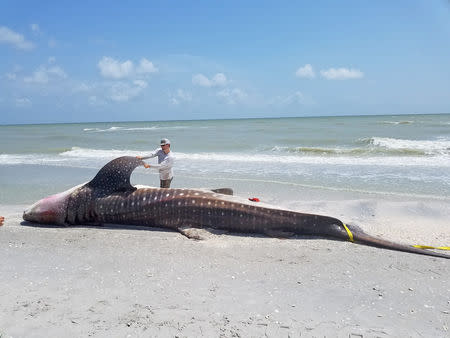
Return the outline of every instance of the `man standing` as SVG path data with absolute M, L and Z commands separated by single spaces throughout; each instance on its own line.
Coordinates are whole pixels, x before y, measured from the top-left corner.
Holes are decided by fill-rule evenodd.
M 158 156 L 158 165 L 150 165 L 146 163 L 144 165 L 145 168 L 155 168 L 159 170 L 160 178 L 160 188 L 170 188 L 170 185 L 173 178 L 173 171 L 172 169 L 175 157 L 173 155 L 170 148 L 170 140 L 166 138 L 162 138 L 160 142 L 160 148 L 155 149 L 149 156 L 140 157 L 142 156 L 137 156 L 138 159 L 145 159 L 152 158 Z

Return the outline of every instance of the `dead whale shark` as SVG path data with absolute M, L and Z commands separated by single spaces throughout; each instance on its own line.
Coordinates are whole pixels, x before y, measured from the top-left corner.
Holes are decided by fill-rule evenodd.
M 180 232 L 190 238 L 201 239 L 194 229 L 216 229 L 239 233 L 257 233 L 275 237 L 290 237 L 296 235 L 309 235 L 341 240 L 349 240 L 353 242 L 388 249 L 450 259 L 450 255 L 420 249 L 412 246 L 395 243 L 368 235 L 355 225 L 347 225 L 333 217 L 296 212 L 230 195 L 233 192 L 229 189 L 219 189 L 215 191 L 196 189 L 138 188 L 131 185 L 130 176 L 135 168 L 145 164 L 142 160 L 134 157 L 124 156 L 113 160 L 104 166 L 90 182 L 80 185 L 61 193 L 40 200 L 24 211 L 23 219 L 30 222 L 59 225 L 100 224 L 106 223 L 169 228 Z

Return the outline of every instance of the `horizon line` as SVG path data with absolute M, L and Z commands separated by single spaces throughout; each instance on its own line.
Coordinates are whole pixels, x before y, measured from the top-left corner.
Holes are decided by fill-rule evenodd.
M 64 124 L 85 124 L 92 123 L 90 124 L 111 123 L 119 123 L 160 122 L 178 122 L 201 121 L 218 121 L 241 120 L 273 119 L 282 119 L 305 118 L 343 117 L 361 117 L 384 116 L 401 116 L 424 115 L 449 115 L 450 112 L 446 113 L 407 113 L 385 114 L 357 114 L 353 115 L 349 114 L 337 115 L 314 115 L 292 116 L 285 116 L 277 117 L 273 116 L 263 117 L 246 117 L 224 118 L 215 118 L 209 119 L 205 118 L 195 119 L 184 119 L 162 120 L 127 120 L 105 121 L 89 121 L 67 122 L 55 122 L 15 123 L 7 124 L 0 123 L 0 126 L 8 126 L 31 125 L 41 125 Z

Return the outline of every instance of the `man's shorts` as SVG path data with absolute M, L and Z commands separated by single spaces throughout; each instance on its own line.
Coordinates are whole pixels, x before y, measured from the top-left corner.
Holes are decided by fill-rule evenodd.
M 170 188 L 171 180 L 172 182 L 173 176 L 171 179 L 165 180 L 160 180 L 160 188 Z

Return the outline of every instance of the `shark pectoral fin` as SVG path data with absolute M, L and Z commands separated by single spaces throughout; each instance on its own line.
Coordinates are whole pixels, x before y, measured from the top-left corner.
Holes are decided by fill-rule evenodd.
M 295 233 L 291 232 L 284 231 L 280 230 L 273 230 L 267 229 L 269 230 L 265 230 L 264 232 L 267 236 L 276 238 L 280 238 L 284 239 L 285 238 L 289 238 L 295 235 Z
M 178 227 L 177 229 L 180 233 L 184 235 L 190 239 L 200 240 L 204 240 L 211 236 L 211 234 L 208 230 L 204 229 L 190 227 L 186 226 L 187 227 Z
M 206 230 L 212 234 L 215 235 L 221 235 L 229 233 L 229 231 L 227 230 L 219 229 L 209 228 L 204 229 Z

